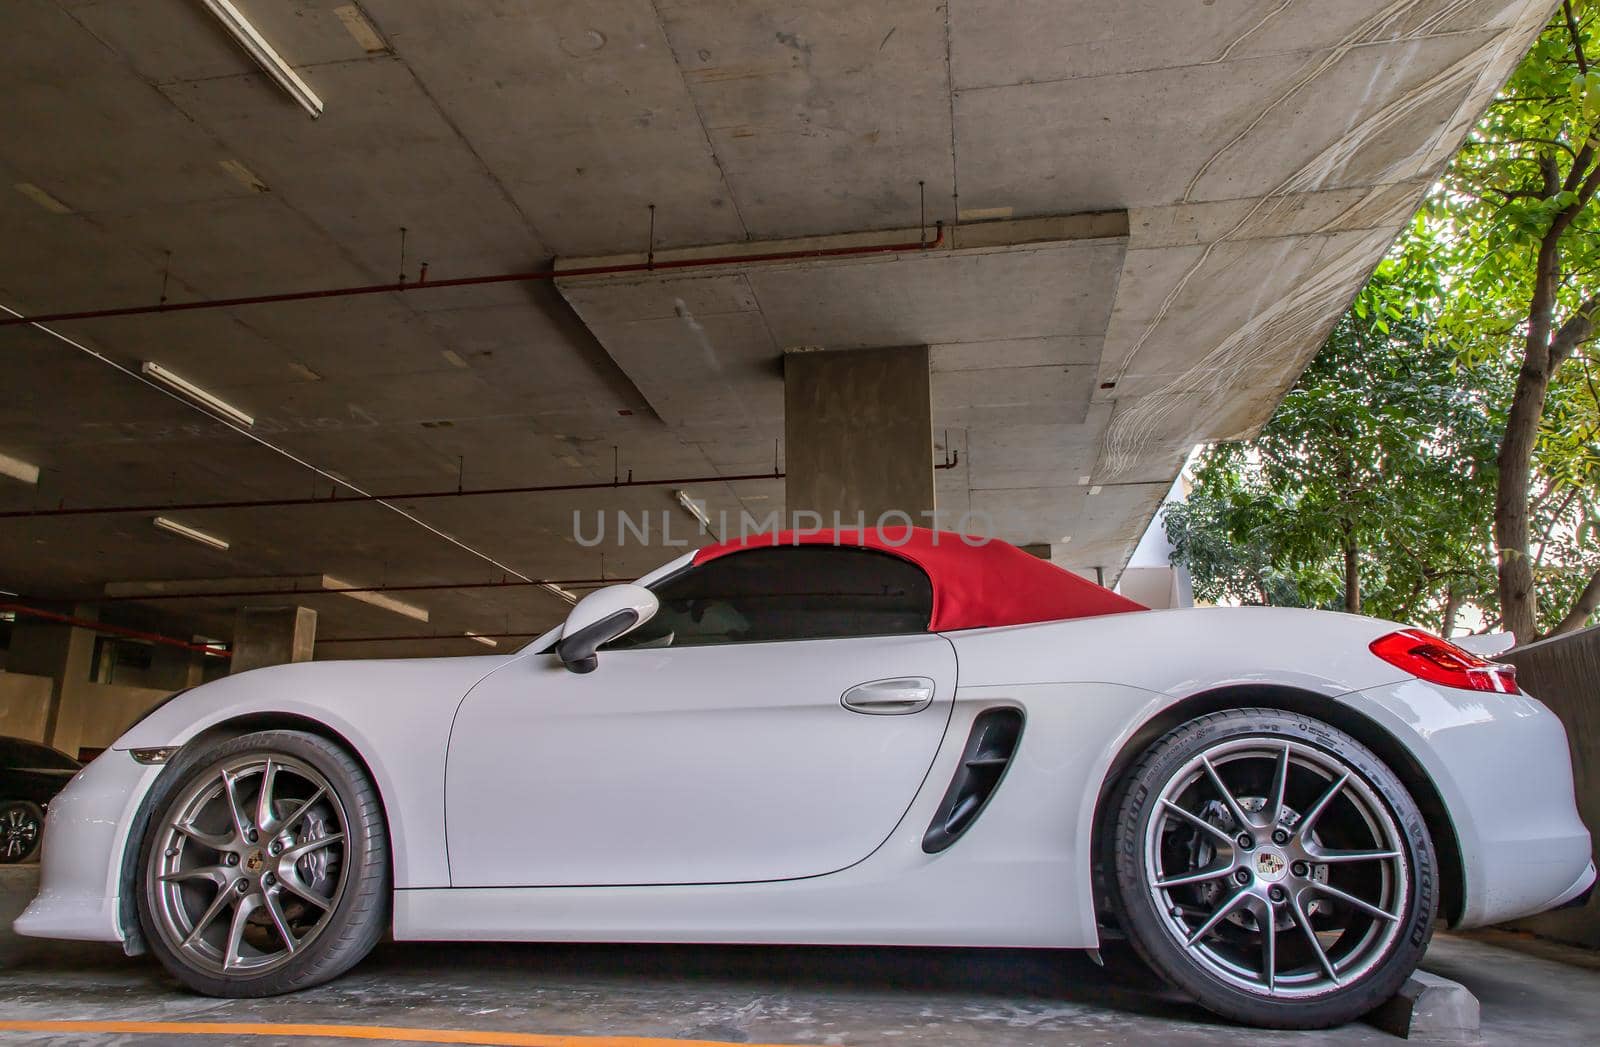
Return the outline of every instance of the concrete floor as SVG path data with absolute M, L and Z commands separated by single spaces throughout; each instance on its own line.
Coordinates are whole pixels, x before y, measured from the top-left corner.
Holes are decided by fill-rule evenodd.
M 257 1001 L 212 1000 L 183 993 L 149 957 L 125 958 L 116 947 L 18 938 L 9 925 L 37 887 L 37 866 L 0 867 L 0 1020 L 285 1023 L 408 1027 L 542 1035 L 522 1041 L 555 1047 L 585 1047 L 576 1037 L 655 1037 L 718 1042 L 907 1047 L 927 1044 L 1005 1047 L 1159 1043 L 1169 1045 L 1236 1043 L 1242 1034 L 1155 984 L 1129 955 L 1112 951 L 1103 970 L 1079 954 L 1008 951 L 800 948 L 385 944 L 350 974 L 326 987 L 290 997 Z M 1426 968 L 1470 986 L 1483 1003 L 1483 1042 L 1528 1045 L 1592 1042 L 1600 1023 L 1600 966 L 1592 955 L 1499 935 L 1480 940 L 1441 935 L 1431 948 Z M 73 1030 L 48 1033 L 0 1031 L 0 1044 L 282 1043 L 300 1045 L 349 1043 L 336 1038 L 102 1033 Z M 1250 1047 L 1303 1043 L 1371 1044 L 1396 1041 L 1370 1026 L 1356 1025 L 1322 1034 L 1248 1033 Z

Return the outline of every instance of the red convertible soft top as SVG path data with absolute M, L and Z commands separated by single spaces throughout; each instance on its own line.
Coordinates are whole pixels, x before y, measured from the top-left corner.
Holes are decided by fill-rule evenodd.
M 857 530 L 808 530 L 758 534 L 705 547 L 695 553 L 695 565 L 742 550 L 787 545 L 835 544 L 878 550 L 913 562 L 928 575 L 933 591 L 931 631 L 945 631 L 1071 619 L 1142 610 L 1148 608 L 1002 541 L 978 538 L 920 528 L 888 528 Z

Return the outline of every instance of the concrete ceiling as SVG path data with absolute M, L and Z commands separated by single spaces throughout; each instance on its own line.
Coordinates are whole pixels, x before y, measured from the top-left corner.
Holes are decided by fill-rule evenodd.
M 794 238 L 915 238 L 925 221 L 956 227 L 940 250 L 909 256 L 458 289 L 54 325 L 77 346 L 28 328 L 0 328 L 0 452 L 44 468 L 37 488 L 0 478 L 0 509 L 328 494 L 311 465 L 376 492 L 611 479 L 766 472 L 781 458 L 781 352 L 796 346 L 933 345 L 936 446 L 961 453 L 959 467 L 938 472 L 941 510 L 989 514 L 1005 538 L 1054 544 L 1060 562 L 1115 577 L 1192 445 L 1247 434 L 1262 423 L 1551 11 L 1551 0 L 991 0 L 770 3 L 745 0 L 607 0 L 583 4 L 298 0 L 238 4 L 327 104 L 317 121 L 289 101 L 192 0 L 12 0 L 0 49 L 0 304 L 30 314 L 175 300 L 388 281 L 424 260 L 436 277 L 522 270 L 644 251 L 654 203 L 656 252 L 755 253 Z M 0 588 L 61 600 L 91 596 L 119 580 L 336 577 L 363 584 L 600 576 L 601 553 L 573 540 L 574 511 L 675 512 L 669 488 L 539 495 L 376 505 L 191 511 L 181 518 L 231 541 L 222 553 L 155 531 L 146 514 L 0 520 Z M 564 603 L 540 589 L 405 593 L 431 615 L 426 626 L 342 596 L 315 597 L 324 637 L 537 630 L 560 617 Z M 117 369 L 156 360 L 255 415 L 255 443 Z M 231 599 L 108 609 L 176 631 L 227 636 Z M 695 484 L 714 513 L 781 509 L 781 480 Z M 482 652 L 462 641 L 320 646 L 319 655 Z M 674 553 L 673 549 L 605 546 L 605 575 L 628 578 Z

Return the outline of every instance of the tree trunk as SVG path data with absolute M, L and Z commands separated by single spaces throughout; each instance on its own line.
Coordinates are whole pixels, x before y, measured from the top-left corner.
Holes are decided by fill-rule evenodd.
M 1460 595 L 1456 585 L 1452 584 L 1447 587 L 1442 619 L 1441 636 L 1447 639 L 1451 637 L 1455 627 L 1460 605 Z
M 1353 538 L 1347 538 L 1344 549 L 1345 599 L 1345 609 L 1348 613 L 1357 614 L 1361 613 L 1361 596 L 1359 574 L 1359 550 Z
M 1530 549 L 1530 477 L 1534 450 L 1551 376 L 1549 344 L 1559 273 L 1558 235 L 1548 232 L 1541 246 L 1533 295 L 1530 304 L 1522 364 L 1507 419 L 1506 430 L 1497 458 L 1498 468 L 1494 531 L 1498 557 L 1499 594 L 1503 624 L 1521 645 L 1537 638 L 1537 601 Z
M 1549 635 L 1558 635 L 1576 630 L 1585 626 L 1588 620 L 1600 606 L 1600 571 L 1596 571 L 1592 576 L 1567 614 L 1551 631 Z
M 1494 532 L 1498 555 L 1498 576 L 1503 623 L 1514 636 L 1519 644 L 1537 639 L 1537 602 L 1530 545 L 1529 484 L 1533 453 L 1550 379 L 1542 360 L 1525 360 L 1520 372 L 1499 454 Z

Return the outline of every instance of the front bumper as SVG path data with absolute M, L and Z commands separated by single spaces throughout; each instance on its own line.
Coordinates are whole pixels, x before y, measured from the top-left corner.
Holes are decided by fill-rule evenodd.
M 1526 694 L 1504 695 L 1435 687 L 1418 679 L 1359 692 L 1407 743 L 1438 789 L 1455 828 L 1463 864 L 1463 912 L 1455 927 L 1468 928 L 1514 920 L 1558 906 L 1587 891 L 1596 879 L 1589 834 L 1577 812 L 1567 734 L 1559 719 L 1544 705 Z
M 1576 882 L 1549 907 L 1550 911 L 1583 907 L 1587 904 L 1595 889 L 1597 872 L 1595 864 L 1592 860 Z
M 122 875 L 125 852 L 140 804 L 163 767 L 137 764 L 126 751 L 109 750 L 82 769 L 53 801 L 47 815 L 41 853 L 41 886 L 36 898 L 13 924 L 15 932 L 28 936 L 114 942 L 125 941 L 126 933 L 120 920 Z

